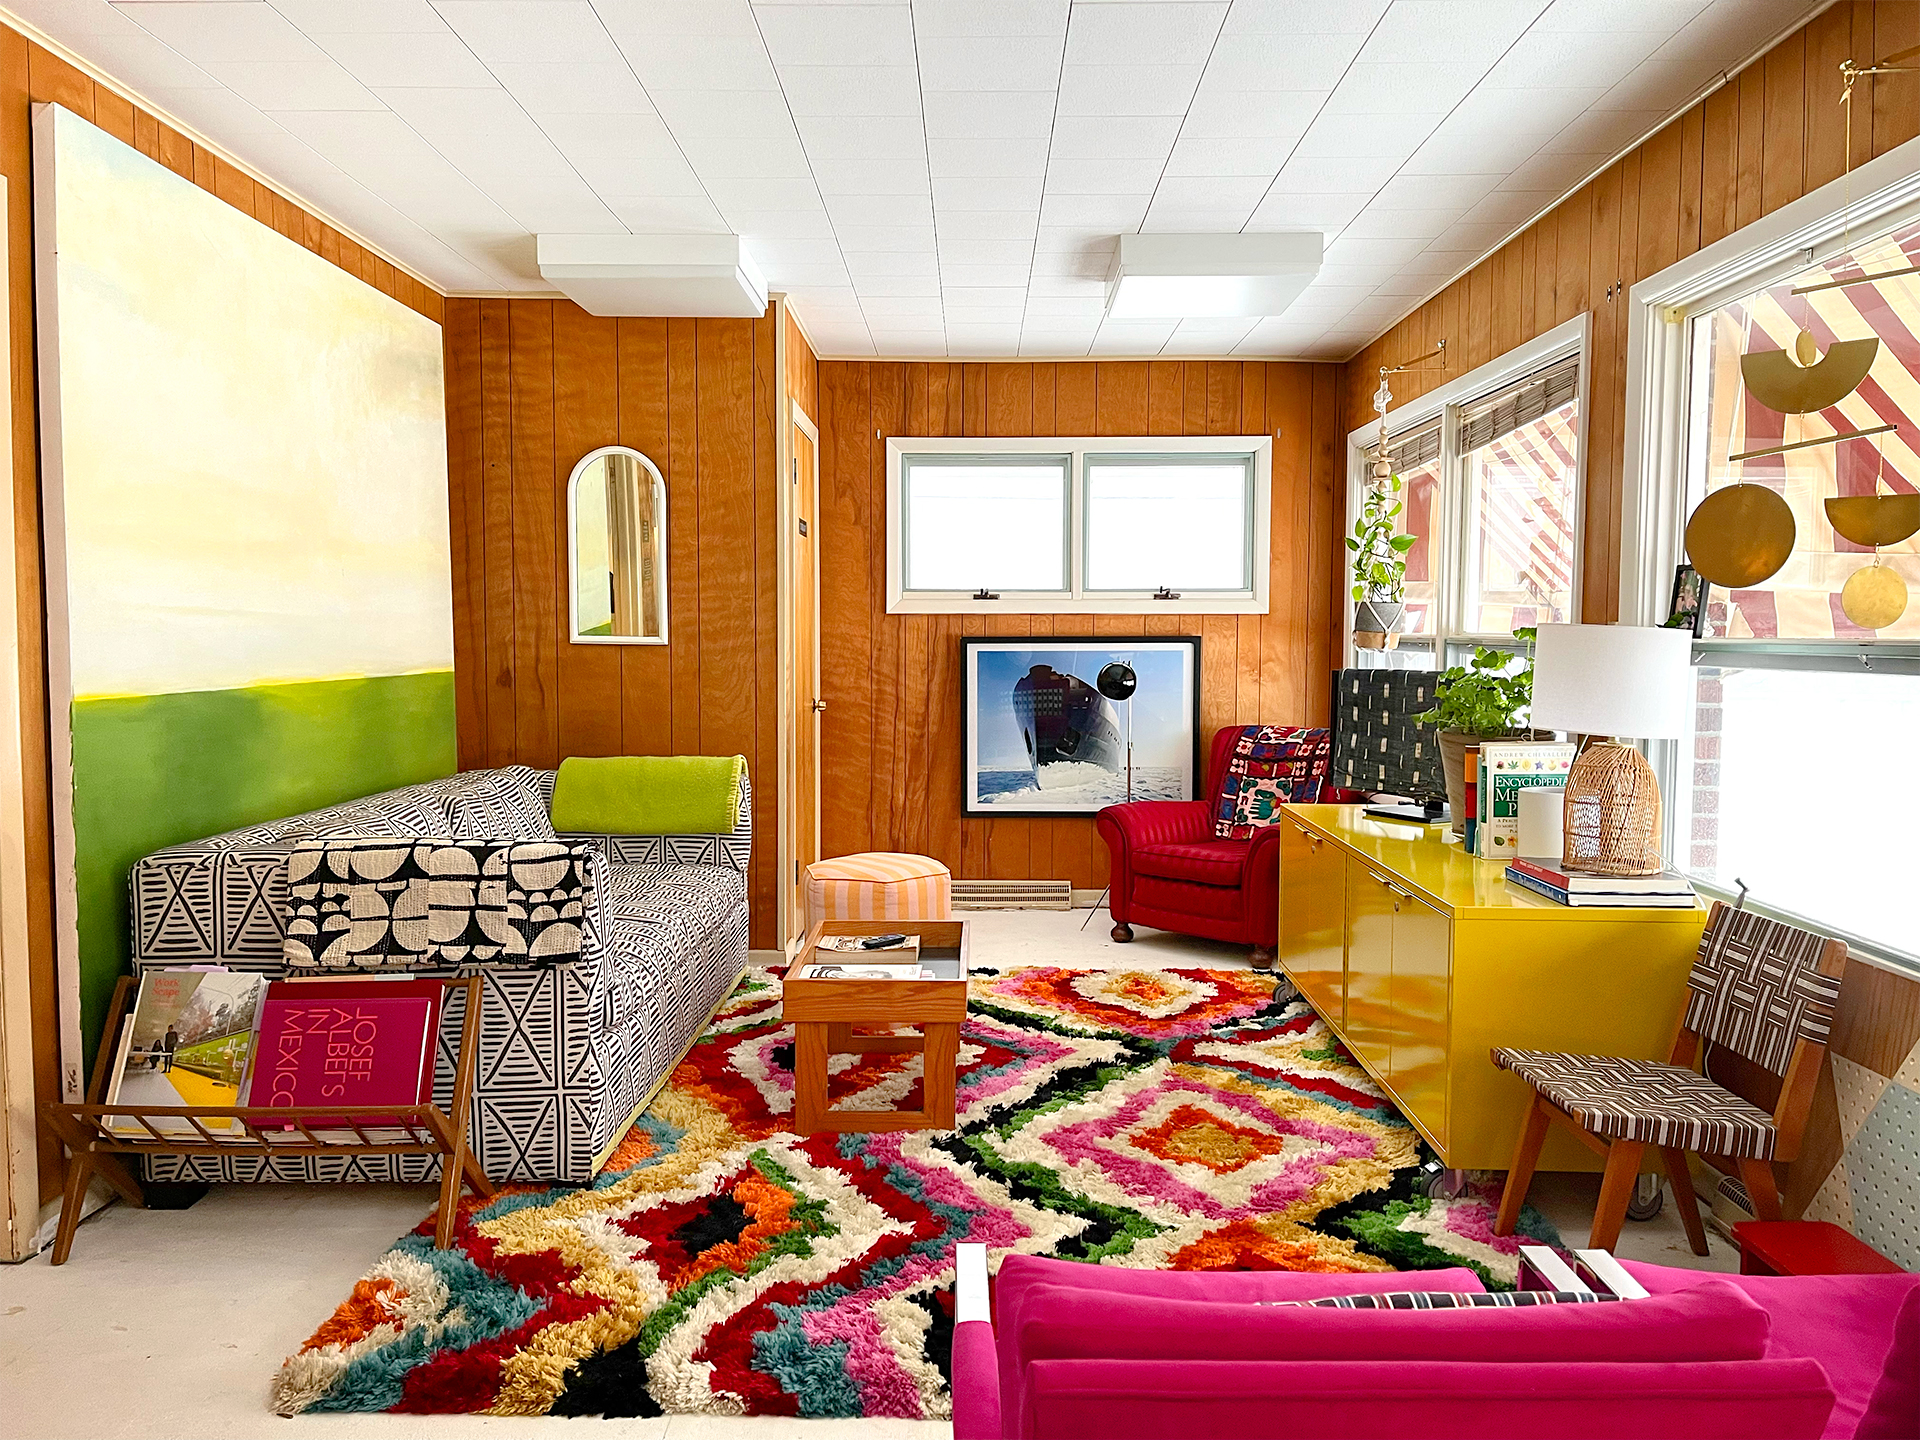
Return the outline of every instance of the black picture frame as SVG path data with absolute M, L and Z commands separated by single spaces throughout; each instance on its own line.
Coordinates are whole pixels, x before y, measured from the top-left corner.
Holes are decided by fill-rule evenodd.
M 996 693 L 982 694 L 982 658 L 1010 656 L 1011 667 L 1030 668 L 1023 655 L 1056 669 L 1058 656 L 1070 656 L 1071 664 L 1062 673 L 1092 688 L 1102 667 L 1116 660 L 1135 661 L 1147 654 L 1179 657 L 1178 676 L 1184 691 L 1169 702 L 1155 690 L 1141 709 L 1126 712 L 1142 700 L 1141 692 L 1125 702 L 1108 702 L 1120 727 L 1139 722 L 1141 710 L 1158 714 L 1155 733 L 1146 742 L 1159 754 L 1179 753 L 1183 765 L 1136 768 L 1134 799 L 1203 799 L 1205 782 L 1200 721 L 1201 640 L 1199 635 L 1127 635 L 961 636 L 962 815 L 969 818 L 1012 818 L 1043 819 L 1090 815 L 1124 798 L 1124 786 L 1069 787 L 1087 792 L 1055 804 L 1021 803 L 1019 796 L 1043 793 L 1038 764 L 1033 766 L 1034 781 L 997 803 L 983 794 L 982 775 L 1005 778 L 1015 771 L 979 764 L 985 705 L 1008 707 L 995 718 L 1019 726 L 1003 676 L 987 682 Z M 1032 736 L 1023 732 L 1022 738 L 1031 750 Z M 1164 722 L 1177 716 L 1177 729 Z M 1142 693 L 1152 683 L 1143 676 Z M 1134 734 L 1136 754 L 1142 738 Z
M 1682 563 L 1676 569 L 1670 598 L 1669 613 L 1661 628 L 1688 629 L 1695 638 L 1703 636 L 1707 616 L 1708 584 L 1690 564 Z

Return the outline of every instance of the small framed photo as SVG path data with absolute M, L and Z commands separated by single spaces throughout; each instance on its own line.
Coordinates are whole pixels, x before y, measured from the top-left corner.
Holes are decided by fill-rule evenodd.
M 1035 637 L 962 637 L 964 815 L 1038 818 L 1089 814 L 1127 799 L 1186 800 L 1200 798 L 1199 718 L 1200 637 Z
M 1668 616 L 1662 628 L 1686 629 L 1697 638 L 1703 634 L 1706 617 L 1706 584 L 1696 570 L 1690 564 L 1681 564 L 1676 569 Z

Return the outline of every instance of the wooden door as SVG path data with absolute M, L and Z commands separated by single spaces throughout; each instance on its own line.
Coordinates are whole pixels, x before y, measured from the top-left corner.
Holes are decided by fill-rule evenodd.
M 824 703 L 820 698 L 819 669 L 818 474 L 816 437 L 809 426 L 796 420 L 791 435 L 792 468 L 790 478 L 793 523 L 786 539 L 789 547 L 789 612 L 792 616 L 791 691 L 793 697 L 792 776 L 787 817 L 787 849 L 792 861 L 791 872 L 783 878 L 782 893 L 788 897 L 786 933 L 790 948 L 804 937 L 807 928 L 805 867 L 819 857 L 819 792 L 821 725 Z
M 1437 1144 L 1444 1146 L 1447 1140 L 1447 1084 L 1450 1010 L 1451 922 L 1441 911 L 1402 890 L 1395 896 L 1390 991 L 1394 1025 L 1390 1042 L 1390 1083 L 1401 1104 Z

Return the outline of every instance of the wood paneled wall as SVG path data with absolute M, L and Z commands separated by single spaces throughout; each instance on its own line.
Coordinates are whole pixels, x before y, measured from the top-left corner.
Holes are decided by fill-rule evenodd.
M 548 768 L 570 754 L 745 754 L 754 781 L 753 945 L 772 944 L 777 732 L 775 320 L 598 318 L 569 301 L 448 299 L 445 322 L 460 762 L 463 768 L 519 763 Z M 608 444 L 629 445 L 652 458 L 665 476 L 669 502 L 667 646 L 577 645 L 567 639 L 566 487 L 574 464 L 589 451 Z
M 822 618 L 824 717 L 822 803 L 823 853 L 901 850 L 939 857 L 961 878 L 1069 878 L 1078 889 L 1105 885 L 1108 857 L 1090 819 L 962 819 L 960 637 L 964 634 L 1201 634 L 1203 738 L 1228 723 L 1326 723 L 1338 622 L 1335 601 L 1342 426 L 1340 367 L 1296 363 L 1133 361 L 1050 363 L 898 363 L 861 361 L 820 363 Z M 888 615 L 885 603 L 885 446 L 887 436 L 1274 435 L 1270 612 L 1264 616 Z
M 40 102 L 59 103 L 234 206 L 435 321 L 442 319 L 440 295 L 340 233 L 286 198 L 18 32 L 0 23 L 0 170 L 8 179 L 7 231 L 11 369 L 14 541 L 20 628 L 18 644 L 27 817 L 26 852 L 29 874 L 30 988 L 33 1011 L 35 1091 L 40 1100 L 60 1098 L 52 894 L 51 794 L 46 705 L 43 578 L 40 542 L 38 408 L 35 332 L 31 109 Z M 43 1132 L 38 1156 L 42 1199 L 58 1195 L 64 1168 L 58 1143 Z
M 1920 43 L 1920 3 L 1887 1 L 1835 4 L 1623 158 L 1356 356 L 1347 365 L 1345 423 L 1350 430 L 1370 421 L 1379 368 L 1424 354 L 1442 337 L 1448 341 L 1446 360 L 1392 378 L 1396 401 L 1407 401 L 1480 366 L 1585 310 L 1594 315 L 1588 413 L 1588 454 L 1582 619 L 1598 623 L 1618 619 L 1626 361 L 1625 291 L 1632 285 L 1843 174 L 1847 153 L 1838 64 L 1848 56 L 1863 65 Z M 1856 165 L 1920 134 L 1920 74 L 1891 74 L 1858 82 L 1853 105 L 1852 164 Z

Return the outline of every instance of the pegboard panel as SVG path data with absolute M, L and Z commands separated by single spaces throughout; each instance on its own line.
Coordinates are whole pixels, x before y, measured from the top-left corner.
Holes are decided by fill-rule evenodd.
M 1906 1269 L 1920 1271 L 1920 1092 L 1898 1083 L 1887 1086 L 1844 1154 L 1850 1192 L 1854 1234 Z

